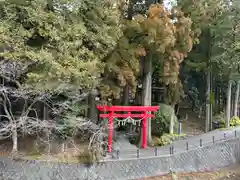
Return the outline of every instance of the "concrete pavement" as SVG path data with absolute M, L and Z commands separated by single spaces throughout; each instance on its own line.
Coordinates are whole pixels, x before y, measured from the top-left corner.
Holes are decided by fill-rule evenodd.
M 116 143 L 113 145 L 114 151 L 111 155 L 108 156 L 105 160 L 115 159 L 124 160 L 122 159 L 144 158 L 156 156 L 165 156 L 170 154 L 170 147 L 173 147 L 173 153 L 180 153 L 186 151 L 188 148 L 188 150 L 201 147 L 227 139 L 230 139 L 236 137 L 234 136 L 240 137 L 240 127 L 234 127 L 236 128 L 226 129 L 219 129 L 203 134 L 186 138 L 181 140 L 175 141 L 170 145 L 166 146 L 159 147 L 153 148 L 154 147 L 149 147 L 146 149 L 139 149 L 128 141 L 127 136 L 120 134 L 118 139 Z

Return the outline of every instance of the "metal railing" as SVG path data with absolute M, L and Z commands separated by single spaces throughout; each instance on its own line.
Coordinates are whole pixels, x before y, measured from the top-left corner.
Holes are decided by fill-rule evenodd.
M 238 138 L 238 134 L 237 130 L 236 130 L 229 132 L 231 133 L 229 136 L 228 132 L 218 133 L 217 135 L 213 135 L 208 137 L 196 139 L 195 140 L 191 139 L 189 140 L 185 139 L 176 141 L 169 145 L 165 146 L 157 147 L 153 147 L 146 149 L 142 149 L 138 148 L 134 149 L 118 149 L 114 150 L 111 154 L 111 159 L 119 160 L 120 159 L 125 159 L 146 158 L 151 158 L 155 156 L 159 157 L 161 156 L 172 155 L 176 153 L 179 153 L 194 149 L 199 148 L 205 147 L 215 143 L 221 142 L 225 140 L 234 138 Z
M 216 136 L 211 133 L 203 138 L 195 138 L 190 141 L 185 139 L 182 143 L 181 147 L 179 149 L 179 143 L 175 142 L 167 147 L 159 147 L 147 149 L 146 151 L 149 150 L 149 155 L 153 157 L 153 158 L 146 157 L 144 160 L 142 153 L 146 150 L 139 149 L 134 149 L 134 155 L 136 159 L 124 161 L 117 160 L 101 163 L 95 163 L 91 165 L 85 166 L 81 164 L 57 162 L 23 161 L 14 161 L 8 158 L 0 157 L 0 179 L 5 180 L 33 180 L 31 179 L 40 180 L 103 180 L 110 179 L 108 180 L 129 179 L 138 179 L 151 176 L 159 175 L 159 172 L 164 173 L 169 173 L 169 169 L 173 172 L 189 172 L 207 170 L 213 168 L 225 167 L 228 165 L 236 163 L 240 158 L 239 148 L 240 146 L 240 130 L 235 131 L 233 129 L 230 133 L 226 132 L 218 132 Z M 120 157 L 122 151 L 118 151 Z M 203 148 L 207 146 L 208 144 L 210 148 Z M 160 153 L 165 149 L 164 153 Z M 192 144 L 194 141 L 194 147 Z M 163 154 L 166 157 L 162 157 Z

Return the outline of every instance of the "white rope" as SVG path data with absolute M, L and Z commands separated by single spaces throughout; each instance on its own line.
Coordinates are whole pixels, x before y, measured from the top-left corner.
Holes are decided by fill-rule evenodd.
M 132 123 L 134 125 L 140 126 L 141 125 L 141 121 L 146 117 L 144 117 L 140 119 L 136 120 L 129 116 L 130 117 L 128 117 L 125 119 L 121 120 L 117 119 L 117 123 L 119 127 L 121 125 L 124 126 L 127 124 L 125 123 Z

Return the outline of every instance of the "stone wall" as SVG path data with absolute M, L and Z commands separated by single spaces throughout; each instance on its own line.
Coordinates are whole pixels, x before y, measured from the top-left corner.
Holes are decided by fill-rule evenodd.
M 113 161 L 101 162 L 88 167 L 86 166 L 75 164 L 57 163 L 53 163 L 33 161 L 15 161 L 5 158 L 0 158 L 0 180 L 88 180 L 102 180 L 100 179 L 118 180 L 135 179 L 144 177 L 160 175 L 171 172 L 188 172 L 207 171 L 239 163 L 240 157 L 240 141 L 239 137 L 234 139 L 228 140 L 200 148 L 193 149 L 188 151 L 172 155 L 166 156 L 145 158 L 128 160 Z

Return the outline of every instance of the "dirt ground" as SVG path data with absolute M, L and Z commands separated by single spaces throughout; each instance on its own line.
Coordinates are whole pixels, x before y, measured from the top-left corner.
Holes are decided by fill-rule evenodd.
M 186 101 L 182 101 L 184 102 L 181 102 L 178 112 L 179 115 L 183 118 L 182 127 L 182 133 L 189 137 L 189 136 L 193 136 L 197 135 L 202 134 L 204 133 L 205 121 L 204 117 L 200 118 L 198 118 L 198 116 L 197 112 L 193 112 L 191 108 L 192 104 Z
M 42 149 L 41 147 L 37 147 L 36 144 L 36 137 L 25 137 L 19 139 L 18 147 L 19 153 L 20 153 L 22 158 L 30 159 L 45 160 L 59 161 L 68 162 L 74 162 L 78 161 L 78 157 L 81 152 L 88 147 L 88 144 L 80 142 L 74 142 L 74 147 L 72 143 L 68 144 L 64 149 L 64 152 L 62 149 L 62 145 L 60 144 L 56 144 L 55 142 L 49 146 L 51 150 L 50 154 L 46 152 L 45 151 L 46 148 Z M 183 130 L 182 130 L 185 135 L 186 133 L 186 136 L 191 136 L 198 135 L 204 133 L 203 129 L 204 125 L 204 121 L 200 119 L 198 119 L 196 114 L 192 112 L 190 112 L 188 108 L 186 109 L 182 109 L 181 112 L 189 111 L 188 112 L 188 118 L 184 121 L 182 126 Z M 0 156 L 10 156 L 12 145 L 11 141 L 9 140 L 2 140 L 4 141 L 0 141 Z
M 140 179 L 138 180 L 240 180 L 240 165 L 236 165 L 231 167 L 221 169 L 217 171 L 213 172 L 208 172 L 192 173 L 188 173 L 174 174 L 162 176 L 156 177 L 152 177 Z
M 88 143 L 86 142 L 80 142 L 76 141 L 65 143 L 64 150 L 63 149 L 63 144 L 61 144 L 57 142 L 52 142 L 41 147 L 41 145 L 37 145 L 37 142 L 36 137 L 32 137 L 28 136 L 30 137 L 19 138 L 18 143 L 18 151 L 19 155 L 22 159 L 41 160 L 46 160 L 62 162 L 70 162 L 75 163 L 79 162 L 79 155 L 84 152 L 84 150 L 88 148 Z M 0 142 L 0 156 L 11 156 L 12 146 L 12 142 L 9 140 L 3 140 L 1 141 Z M 50 153 L 47 151 L 51 151 Z
M 196 113 L 192 112 L 186 112 L 188 113 L 188 117 L 187 119 L 183 121 L 182 125 L 182 129 L 183 133 L 187 135 L 188 136 L 193 136 L 201 134 L 205 133 L 204 132 L 204 126 L 205 128 L 204 123 L 205 123 L 203 119 L 201 119 L 197 118 L 197 117 Z

